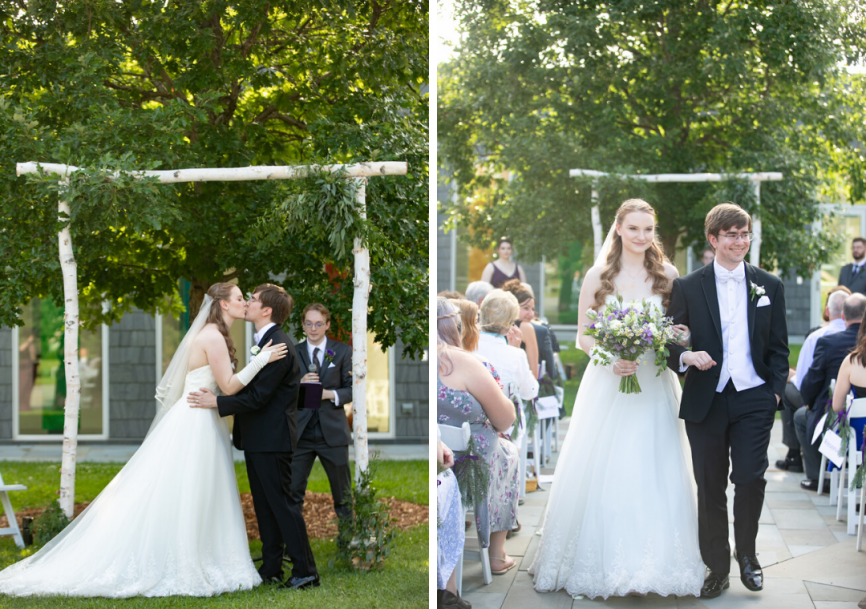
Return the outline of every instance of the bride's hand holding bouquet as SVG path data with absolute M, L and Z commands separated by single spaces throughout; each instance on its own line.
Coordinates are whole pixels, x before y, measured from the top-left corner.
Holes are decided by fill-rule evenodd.
M 615 371 L 623 375 L 620 382 L 619 392 L 629 394 L 642 392 L 636 375 L 637 361 L 646 351 L 655 351 L 655 363 L 658 368 L 657 377 L 664 370 L 669 352 L 665 344 L 674 340 L 677 334 L 674 328 L 672 319 L 667 317 L 656 307 L 643 300 L 639 308 L 633 303 L 624 304 L 621 298 L 597 312 L 591 309 L 587 313 L 591 323 L 587 325 L 586 335 L 593 337 L 596 341 L 590 354 L 596 365 L 609 365 L 614 362 Z M 627 364 L 634 362 L 633 368 Z

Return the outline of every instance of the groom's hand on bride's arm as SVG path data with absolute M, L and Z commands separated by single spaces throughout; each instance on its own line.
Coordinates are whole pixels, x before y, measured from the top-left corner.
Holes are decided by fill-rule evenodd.
M 199 392 L 191 392 L 188 396 L 187 400 L 191 408 L 217 408 L 217 402 L 216 395 L 211 391 L 203 387 Z
M 703 371 L 707 370 L 717 364 L 708 353 L 704 351 L 693 352 L 688 351 L 682 354 L 682 364 L 688 366 L 694 366 Z

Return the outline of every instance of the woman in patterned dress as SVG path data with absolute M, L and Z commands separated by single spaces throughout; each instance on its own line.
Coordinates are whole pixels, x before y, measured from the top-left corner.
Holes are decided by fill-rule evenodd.
M 505 553 L 504 545 L 507 532 L 516 526 L 519 476 L 517 449 L 509 440 L 501 437 L 499 433 L 508 429 L 516 418 L 515 406 L 504 396 L 496 374 L 489 362 L 482 362 L 481 358 L 464 350 L 461 344 L 461 325 L 458 309 L 445 298 L 437 298 L 438 351 L 437 416 L 439 424 L 460 427 L 464 421 L 469 421 L 475 445 L 489 466 L 490 478 L 487 500 L 487 515 L 476 514 L 476 524 L 479 530 L 479 539 L 485 539 L 489 530 L 491 570 L 494 574 L 502 574 L 514 567 L 516 562 Z

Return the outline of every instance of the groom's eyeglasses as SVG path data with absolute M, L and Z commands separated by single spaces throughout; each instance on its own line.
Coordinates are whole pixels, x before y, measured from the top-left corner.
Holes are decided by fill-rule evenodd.
M 729 233 L 719 234 L 718 237 L 723 238 L 728 242 L 731 243 L 741 240 L 744 242 L 750 242 L 753 237 L 753 233 L 750 232 L 746 233 Z
M 325 324 L 318 322 L 314 324 L 310 322 L 304 322 L 303 324 L 305 328 L 311 329 L 313 328 L 317 329 L 321 329 Z

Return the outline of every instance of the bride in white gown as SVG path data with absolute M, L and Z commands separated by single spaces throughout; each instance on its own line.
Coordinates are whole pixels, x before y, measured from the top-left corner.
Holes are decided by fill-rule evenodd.
M 230 591 L 250 589 L 262 582 L 251 560 L 234 467 L 227 423 L 214 409 L 190 408 L 185 395 L 202 387 L 225 394 L 238 393 L 268 362 L 285 357 L 285 345 L 264 349 L 242 372 L 233 374 L 234 349 L 227 331 L 234 320 L 244 318 L 246 305 L 239 287 L 222 282 L 211 287 L 193 324 L 178 349 L 156 392 L 162 405 L 141 447 L 95 500 L 56 537 L 35 554 L 0 572 L 0 593 L 17 596 L 52 595 L 116 597 L 185 595 L 210 596 Z
M 580 384 L 569 429 L 557 465 L 544 520 L 541 540 L 530 569 L 537 592 L 564 589 L 570 594 L 593 598 L 648 593 L 699 596 L 706 572 L 699 552 L 695 492 L 692 481 L 690 454 L 683 423 L 677 418 L 681 391 L 676 375 L 666 368 L 660 376 L 649 353 L 636 364 L 620 359 L 606 368 L 590 363 Z M 597 262 L 587 274 L 580 298 L 580 328 L 589 323 L 586 311 L 619 295 L 626 301 L 662 308 L 677 270 L 665 258 L 655 239 L 655 212 L 646 202 L 634 199 L 622 204 Z M 636 372 L 642 391 L 636 395 L 617 392 L 621 377 Z M 588 353 L 595 340 L 578 332 L 578 346 Z

